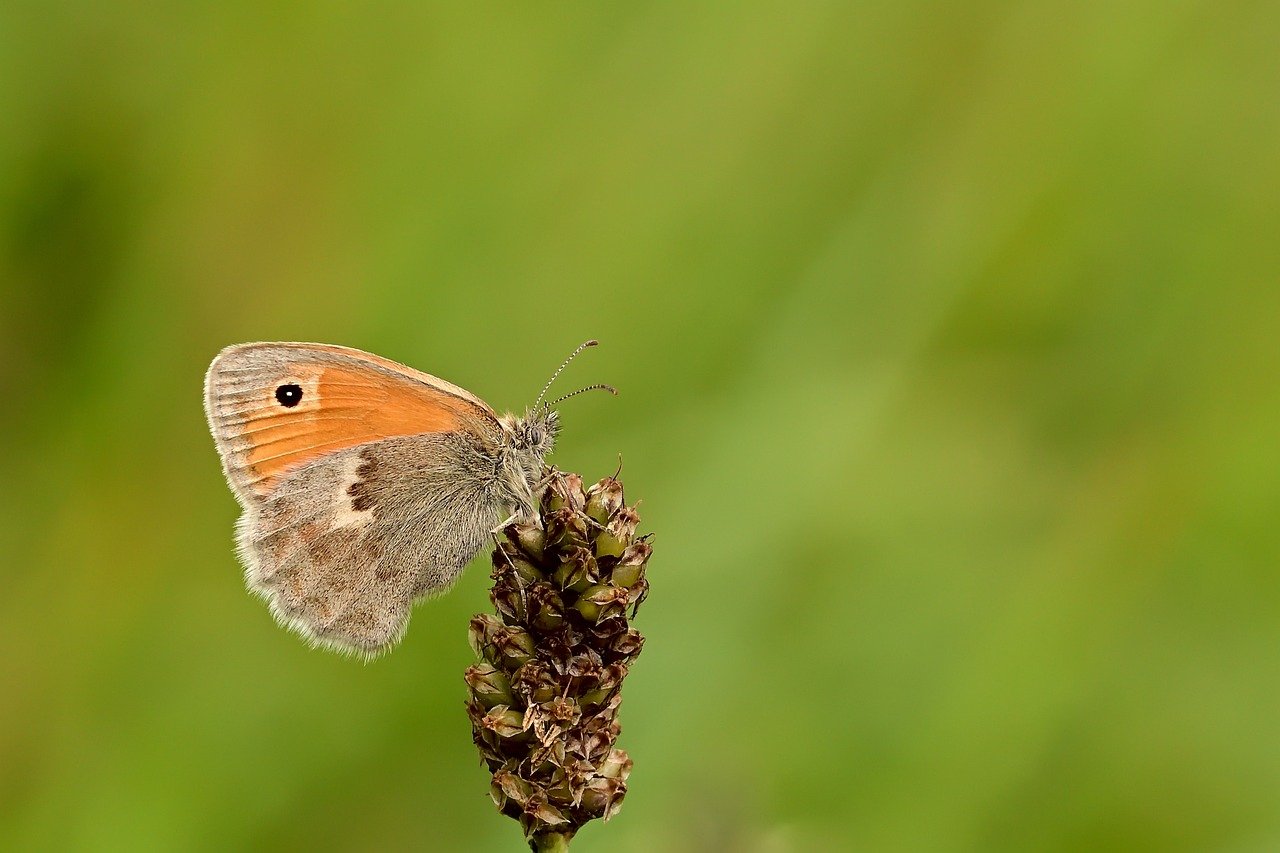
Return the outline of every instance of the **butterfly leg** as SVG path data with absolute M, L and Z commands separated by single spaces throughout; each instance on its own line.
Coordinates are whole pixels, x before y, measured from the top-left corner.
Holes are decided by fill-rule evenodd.
M 502 545 L 498 537 L 498 532 L 510 522 L 509 520 L 490 533 L 495 546 L 495 554 L 501 554 L 510 569 L 515 573 L 515 566 L 510 556 Z M 521 602 L 521 607 L 524 613 L 528 613 L 528 606 L 525 588 L 525 582 L 516 575 L 517 579 L 517 587 L 519 591 Z
M 490 531 L 491 535 L 495 537 L 495 542 L 497 534 L 503 531 L 507 526 L 516 521 L 522 516 L 518 512 L 511 515 L 495 527 Z
M 495 553 L 501 554 L 506 561 L 509 567 L 514 569 L 514 565 L 499 539 L 496 531 L 492 531 L 490 533 L 495 549 Z
M 547 469 L 546 473 L 532 488 L 532 492 L 537 494 L 551 482 L 553 478 L 560 473 L 553 465 Z
M 502 554 L 506 560 L 509 566 L 514 567 L 509 556 L 502 546 L 499 536 L 506 528 L 520 517 L 519 511 L 517 510 L 493 528 L 489 532 L 494 544 L 495 552 Z

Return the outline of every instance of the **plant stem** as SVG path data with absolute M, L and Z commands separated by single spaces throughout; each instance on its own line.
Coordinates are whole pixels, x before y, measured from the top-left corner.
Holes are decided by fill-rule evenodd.
M 533 846 L 535 853 L 567 853 L 571 836 L 563 833 L 553 832 L 537 833 L 533 839 Z

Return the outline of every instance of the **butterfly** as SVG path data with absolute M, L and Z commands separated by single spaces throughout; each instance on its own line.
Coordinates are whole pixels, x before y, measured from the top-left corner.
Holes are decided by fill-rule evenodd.
M 314 343 L 249 343 L 227 347 L 214 358 L 205 378 L 205 410 L 226 479 L 244 511 L 236 526 L 236 540 L 248 587 L 266 599 L 276 619 L 314 644 L 370 658 L 392 647 L 402 638 L 415 602 L 447 590 L 489 537 L 513 520 L 533 516 L 534 493 L 560 429 L 555 404 L 584 391 L 615 389 L 598 383 L 544 403 L 548 389 L 573 358 L 597 341 L 580 345 L 552 376 L 525 415 L 499 414 L 477 396 L 442 379 L 357 349 Z

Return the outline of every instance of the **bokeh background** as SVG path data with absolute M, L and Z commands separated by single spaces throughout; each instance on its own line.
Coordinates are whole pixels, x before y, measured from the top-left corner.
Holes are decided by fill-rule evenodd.
M 1267 850 L 1280 848 L 1280 369 L 1280 5 L 1200 0 L 538 4 L 9 3 L 0 10 L 0 849 L 14 850 L 522 850 L 517 825 L 495 814 L 463 710 L 467 618 L 486 607 L 487 574 L 479 559 L 450 597 L 420 607 L 402 648 L 369 666 L 305 647 L 245 592 L 230 542 L 237 506 L 223 483 L 201 408 L 202 371 L 221 346 L 247 340 L 321 340 L 370 349 L 465 385 L 501 408 L 525 406 L 568 349 L 589 336 L 605 342 L 570 368 L 560 387 L 608 380 L 623 391 L 569 402 L 558 464 L 596 478 L 617 464 L 656 541 L 652 595 L 638 622 L 650 640 L 627 685 L 622 744 L 637 761 L 624 813 L 574 842 L 586 850 Z

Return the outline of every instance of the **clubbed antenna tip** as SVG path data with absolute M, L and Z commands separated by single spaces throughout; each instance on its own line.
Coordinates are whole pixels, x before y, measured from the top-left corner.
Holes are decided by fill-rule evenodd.
M 542 402 L 548 390 L 566 367 L 583 351 L 588 348 L 597 346 L 599 342 L 594 339 L 590 339 L 577 347 L 561 364 L 542 388 L 534 404 L 534 408 L 537 408 Z

